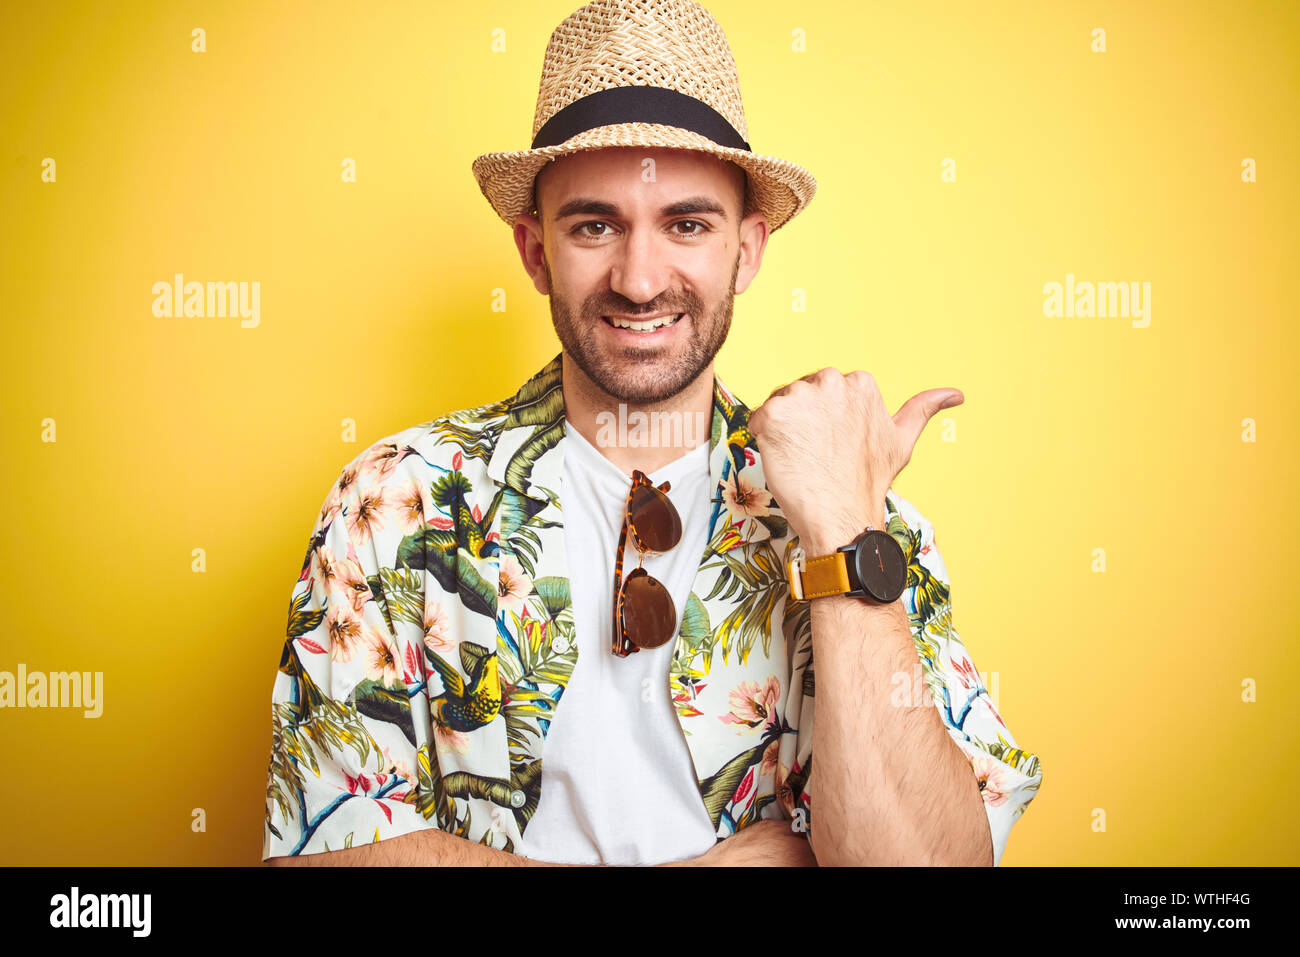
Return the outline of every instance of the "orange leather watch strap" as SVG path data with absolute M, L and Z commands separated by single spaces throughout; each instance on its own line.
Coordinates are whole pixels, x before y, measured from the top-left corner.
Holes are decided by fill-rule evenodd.
M 838 551 L 829 555 L 806 560 L 802 576 L 802 585 L 805 599 L 842 594 L 851 590 L 844 553 Z

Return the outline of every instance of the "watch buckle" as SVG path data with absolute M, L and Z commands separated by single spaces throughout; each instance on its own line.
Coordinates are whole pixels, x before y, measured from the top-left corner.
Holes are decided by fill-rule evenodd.
M 806 554 L 801 546 L 796 546 L 787 565 L 787 580 L 791 597 L 795 601 L 804 601 L 802 582 L 802 573 L 806 567 L 805 562 Z

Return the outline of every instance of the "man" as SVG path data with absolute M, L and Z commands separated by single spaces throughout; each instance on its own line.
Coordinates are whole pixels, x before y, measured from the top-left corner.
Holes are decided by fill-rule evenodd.
M 322 507 L 291 603 L 287 636 L 273 698 L 273 740 L 263 858 L 278 864 L 997 864 L 1011 826 L 1040 786 L 1039 759 L 1015 746 L 952 626 L 947 578 L 930 523 L 890 488 L 931 415 L 963 400 L 953 388 L 921 391 L 891 417 L 870 375 L 825 369 L 781 388 L 752 413 L 714 376 L 713 361 L 729 330 L 733 300 L 756 276 L 768 236 L 809 203 L 817 184 L 802 168 L 750 151 L 734 64 L 720 26 L 691 0 L 596 0 L 563 21 L 548 45 L 531 150 L 480 156 L 473 168 L 485 196 L 513 230 L 526 271 L 549 302 L 563 352 L 507 400 L 450 414 L 378 441 L 345 468 Z

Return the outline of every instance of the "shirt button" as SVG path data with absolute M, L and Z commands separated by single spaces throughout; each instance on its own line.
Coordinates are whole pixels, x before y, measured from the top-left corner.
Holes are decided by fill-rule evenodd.
M 555 634 L 552 638 L 551 643 L 551 647 L 554 652 L 558 654 L 565 654 L 569 649 L 570 645 L 568 639 L 561 634 Z
M 515 808 L 520 808 L 524 806 L 527 799 L 525 793 L 521 790 L 513 790 L 511 793 L 509 798 L 511 806 Z

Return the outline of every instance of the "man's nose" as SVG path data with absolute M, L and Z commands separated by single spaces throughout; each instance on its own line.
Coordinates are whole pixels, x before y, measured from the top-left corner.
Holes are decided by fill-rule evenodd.
M 610 281 L 612 290 L 634 303 L 647 303 L 653 300 L 669 286 L 669 258 L 666 251 L 659 245 L 653 230 L 645 229 L 635 229 L 630 231 L 623 243 L 612 267 Z

